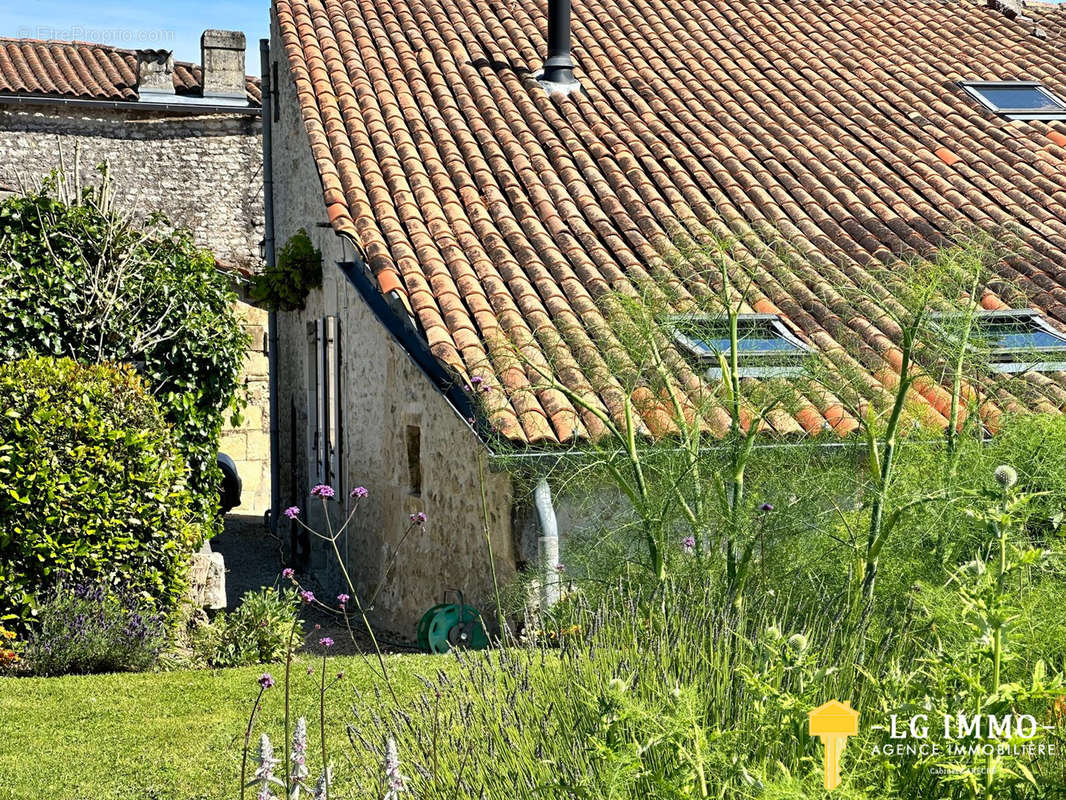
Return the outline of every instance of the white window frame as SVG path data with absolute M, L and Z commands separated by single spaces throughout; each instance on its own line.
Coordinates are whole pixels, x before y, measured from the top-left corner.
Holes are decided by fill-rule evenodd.
M 1066 103 L 1046 86 L 1042 83 L 1037 81 L 962 81 L 959 85 L 973 98 L 988 110 L 1012 120 L 1066 120 Z M 981 90 L 986 88 L 1030 88 L 1035 89 L 1053 102 L 1060 106 L 1060 110 L 1052 111 L 1037 111 L 1030 109 L 1014 109 L 997 106 L 993 101 L 983 95 Z
M 770 378 L 799 376 L 804 373 L 804 362 L 812 352 L 810 346 L 793 334 L 780 315 L 765 313 L 743 313 L 738 316 L 738 324 L 742 328 L 750 325 L 761 329 L 765 335 L 759 338 L 783 340 L 793 347 L 793 351 L 746 351 L 739 354 L 738 377 Z M 705 374 L 708 379 L 717 380 L 723 378 L 717 352 L 707 352 L 698 344 L 696 339 L 687 335 L 680 330 L 681 326 L 703 323 L 728 326 L 728 315 L 717 315 L 696 314 L 692 315 L 675 315 L 666 319 L 674 338 L 683 351 L 708 365 Z M 728 359 L 728 350 L 723 353 Z
M 1066 371 L 1066 336 L 1051 325 L 1038 309 L 1008 309 L 978 312 L 974 319 L 975 335 L 980 336 L 983 323 L 1000 320 L 1025 322 L 1031 325 L 1033 332 L 1045 333 L 1060 341 L 1061 345 L 1038 348 L 993 347 L 989 349 L 989 369 L 996 373 L 1006 373 Z M 939 333 L 947 337 L 953 336 L 947 326 L 940 325 L 938 321 L 962 316 L 964 312 L 938 312 L 930 316 L 931 326 Z M 1024 360 L 1029 356 L 1037 356 L 1036 360 Z M 971 343 L 970 350 L 975 349 Z

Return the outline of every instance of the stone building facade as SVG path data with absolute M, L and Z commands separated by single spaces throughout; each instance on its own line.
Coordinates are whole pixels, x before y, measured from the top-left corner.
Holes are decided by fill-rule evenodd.
M 212 251 L 221 269 L 232 271 L 237 282 L 260 265 L 263 222 L 262 138 L 257 81 L 244 75 L 244 34 L 211 30 L 204 34 L 201 65 L 174 61 L 166 51 L 133 51 L 87 44 L 10 39 L 0 43 L 0 185 L 9 191 L 33 187 L 57 168 L 86 185 L 99 179 L 98 166 L 106 162 L 118 205 L 142 217 L 160 211 L 174 224 L 190 230 L 197 244 Z M 244 375 L 250 402 L 240 426 L 225 432 L 221 449 L 236 461 L 244 486 L 242 504 L 234 513 L 262 514 L 270 502 L 268 391 L 266 347 L 266 312 L 242 302 L 238 309 L 252 338 Z M 65 63 L 85 65 L 74 74 L 57 68 Z
M 483 513 L 478 458 L 487 454 L 476 433 L 382 323 L 337 264 L 353 259 L 352 243 L 332 231 L 321 198 L 321 186 L 295 92 L 275 26 L 271 43 L 272 60 L 278 63 L 277 120 L 273 125 L 275 234 L 278 248 L 302 228 L 322 252 L 323 286 L 310 294 L 303 310 L 279 313 L 279 398 L 281 507 L 296 505 L 309 512 L 312 523 L 321 523 L 321 502 L 308 497 L 311 487 L 322 479 L 336 487 L 339 500 L 327 503 L 334 521 L 341 519 L 349 493 L 359 485 L 369 489 L 341 546 L 361 598 L 376 597 L 371 618 L 384 627 L 410 637 L 422 613 L 441 601 L 444 590 L 457 589 L 490 620 L 493 616 L 493 590 L 485 528 L 489 530 L 499 585 L 512 581 L 516 571 L 516 549 L 512 534 L 513 488 L 509 477 L 484 466 L 485 520 Z M 323 472 L 317 467 L 314 442 L 322 409 L 311 388 L 317 383 L 315 323 L 334 318 L 338 336 L 328 361 L 338 364 L 335 394 L 342 399 L 332 435 L 336 439 L 335 467 Z M 329 576 L 332 556 L 321 542 L 312 542 L 310 565 L 318 575 Z M 407 535 L 411 514 L 426 513 L 426 525 Z

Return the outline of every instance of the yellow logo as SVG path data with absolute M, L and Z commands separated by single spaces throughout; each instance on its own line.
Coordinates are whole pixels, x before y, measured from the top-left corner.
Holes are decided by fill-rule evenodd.
M 846 744 L 848 737 L 858 733 L 858 724 L 859 712 L 851 708 L 849 703 L 832 700 L 809 712 L 809 731 L 812 736 L 818 735 L 824 746 L 825 780 L 824 785 L 827 790 L 835 789 L 840 784 L 840 756 Z

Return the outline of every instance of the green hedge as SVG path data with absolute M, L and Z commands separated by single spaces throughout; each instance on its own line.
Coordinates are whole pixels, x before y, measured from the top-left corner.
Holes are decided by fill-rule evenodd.
M 33 357 L 0 366 L 0 532 L 0 617 L 11 615 L 25 623 L 32 617 L 34 606 L 65 574 L 71 581 L 100 580 L 153 599 L 161 610 L 171 609 L 183 595 L 189 555 L 200 542 L 204 530 L 192 523 L 193 497 L 186 485 L 187 467 L 158 406 L 132 368 L 103 365 L 82 366 L 71 360 Z
M 122 362 L 136 364 L 174 431 L 191 470 L 189 479 L 204 521 L 211 522 L 216 512 L 221 475 L 215 463 L 222 427 L 241 390 L 240 372 L 249 343 L 234 305 L 237 299 L 229 278 L 217 270 L 211 254 L 194 246 L 187 232 L 173 230 L 160 217 L 141 224 L 113 208 L 105 172 L 102 184 L 71 200 L 60 177 L 52 180 L 41 192 L 7 198 L 0 205 L 0 362 L 34 354 L 74 358 L 83 363 Z

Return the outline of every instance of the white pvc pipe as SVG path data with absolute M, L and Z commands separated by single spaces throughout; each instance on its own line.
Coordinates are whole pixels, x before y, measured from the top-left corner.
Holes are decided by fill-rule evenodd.
M 558 568 L 560 563 L 558 525 L 549 485 L 546 479 L 540 478 L 534 489 L 534 501 L 540 528 L 539 549 L 541 569 L 541 600 L 543 608 L 549 608 L 555 605 L 560 597 L 560 574 Z

